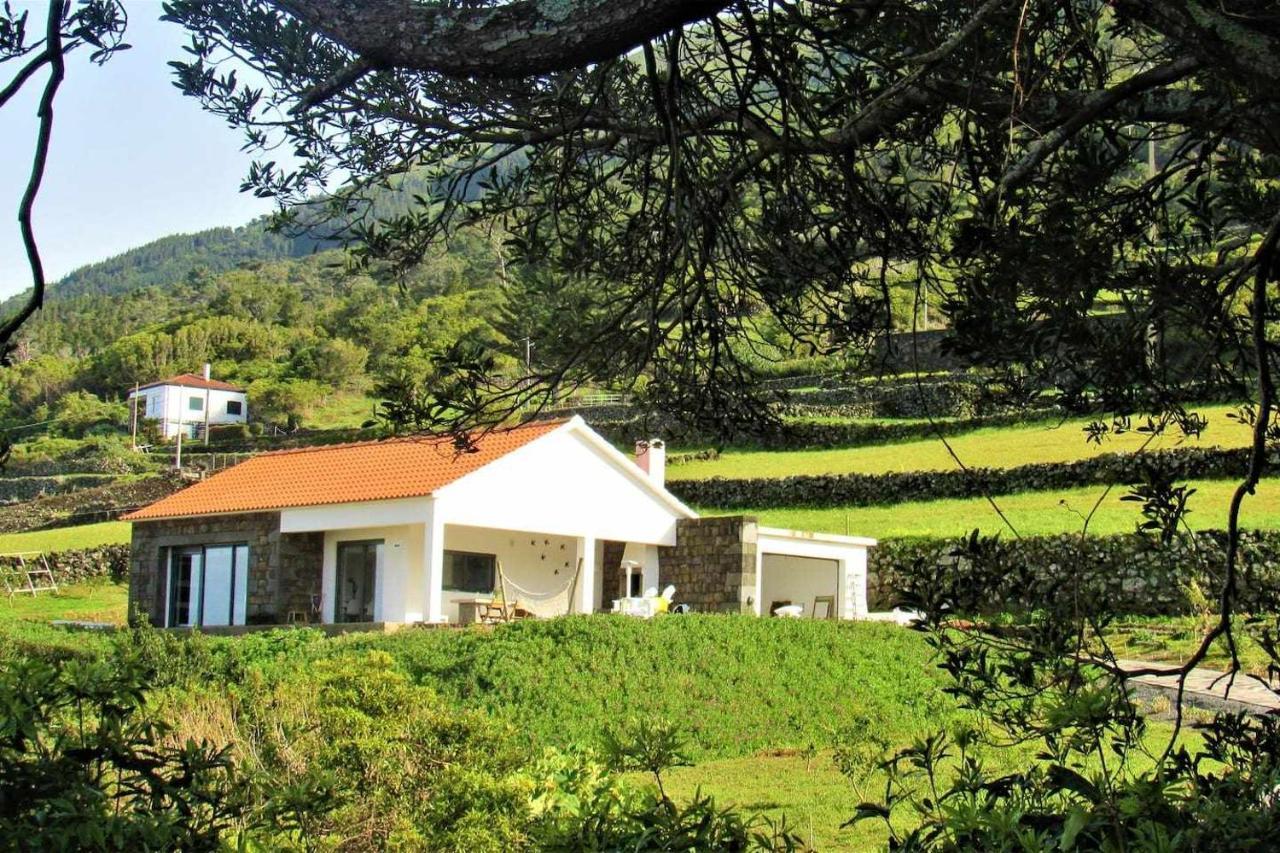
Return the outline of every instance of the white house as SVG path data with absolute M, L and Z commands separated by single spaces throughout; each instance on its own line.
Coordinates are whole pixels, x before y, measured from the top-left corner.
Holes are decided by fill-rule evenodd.
M 467 621 L 477 605 L 497 597 L 541 616 L 610 610 L 615 599 L 672 584 L 676 601 L 698 610 L 767 614 L 780 605 L 800 606 L 805 616 L 852 619 L 866 614 L 866 553 L 875 540 L 762 528 L 751 517 L 700 517 L 663 487 L 662 442 L 643 442 L 637 460 L 626 457 L 576 417 L 489 432 L 462 445 L 447 437 L 416 437 L 284 451 L 255 457 L 125 517 L 133 523 L 130 611 L 166 627 L 288 622 L 429 623 Z
M 128 395 L 132 414 L 136 421 L 147 420 L 159 422 L 161 433 L 165 439 L 174 438 L 181 431 L 186 438 L 202 437 L 210 426 L 248 422 L 248 402 L 245 390 L 229 383 L 211 379 L 211 366 L 205 363 L 203 375 L 186 373 L 140 386 Z

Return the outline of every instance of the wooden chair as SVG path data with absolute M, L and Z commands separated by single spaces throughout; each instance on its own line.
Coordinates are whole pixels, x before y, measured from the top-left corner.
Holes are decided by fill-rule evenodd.
M 815 619 L 822 618 L 832 620 L 836 619 L 836 613 L 835 596 L 829 595 L 823 595 L 814 597 L 813 607 L 811 617 Z M 825 615 L 819 618 L 819 606 L 824 604 L 826 605 Z

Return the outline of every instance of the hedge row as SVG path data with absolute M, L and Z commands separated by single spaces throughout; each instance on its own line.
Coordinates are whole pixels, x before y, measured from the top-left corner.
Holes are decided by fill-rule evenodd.
M 1166 545 L 1153 538 L 1133 533 L 1093 538 L 1070 535 L 1003 540 L 995 537 L 948 542 L 903 540 L 882 542 L 869 553 L 868 593 L 871 610 L 887 610 L 899 604 L 911 605 L 926 597 L 937 603 L 944 602 L 959 614 L 980 614 L 1075 605 L 1090 611 L 1140 615 L 1172 615 L 1203 612 L 1213 605 L 1224 578 L 1226 534 L 1221 531 L 1204 531 Z M 1245 612 L 1273 612 L 1280 603 L 1280 531 L 1247 531 L 1240 538 L 1239 609 Z
M 46 554 L 45 558 L 58 584 L 65 584 L 106 577 L 119 583 L 128 579 L 131 547 L 123 544 L 99 546 L 94 548 L 60 551 Z M 12 557 L 0 557 L 0 568 L 10 569 L 19 567 L 19 561 Z M 38 561 L 27 560 L 27 566 L 33 568 L 39 567 Z
M 990 387 L 967 381 L 923 379 L 917 381 L 860 385 L 791 392 L 780 410 L 785 415 L 796 415 L 807 412 L 858 418 L 969 418 L 984 415 L 1011 413 L 1016 410 L 1027 411 L 1025 403 L 1006 397 L 997 386 Z M 1041 410 L 1049 407 L 1040 405 Z
M 875 421 L 839 423 L 787 422 L 779 433 L 763 437 L 758 443 L 765 449 L 776 450 L 870 446 L 935 438 L 940 434 L 948 437 L 983 429 L 1045 422 L 1031 413 L 1016 412 L 1000 415 L 931 422 L 888 423 Z
M 890 423 L 873 421 L 828 423 L 799 421 L 784 422 L 776 432 L 763 434 L 749 442 L 735 443 L 735 447 L 783 451 L 819 448 L 825 449 L 870 446 L 934 438 L 941 434 L 949 437 L 987 428 L 1043 423 L 1044 419 L 1032 413 L 1017 413 L 951 420 Z M 656 429 L 653 423 L 639 420 L 589 420 L 591 427 L 614 443 L 625 446 L 645 435 L 656 433 L 689 444 L 718 444 L 715 437 L 691 431 L 677 431 L 669 425 Z M 668 464 L 673 464 L 673 456 L 668 456 Z
M 1129 484 L 1145 481 L 1154 472 L 1180 480 L 1242 477 L 1247 469 L 1248 449 L 1189 448 L 1139 454 L 1109 453 L 1070 463 L 1040 463 L 1008 468 L 973 468 L 966 470 L 922 471 L 880 474 L 810 475 L 775 478 L 714 478 L 671 481 L 667 487 L 682 500 L 693 505 L 729 509 L 768 507 L 839 506 L 860 506 L 1062 489 L 1101 484 Z

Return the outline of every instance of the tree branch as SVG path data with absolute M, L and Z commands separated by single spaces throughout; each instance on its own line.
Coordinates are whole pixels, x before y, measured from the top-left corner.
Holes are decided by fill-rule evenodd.
M 408 69 L 468 78 L 520 78 L 574 69 L 622 55 L 641 43 L 692 22 L 710 17 L 728 5 L 728 0 L 575 0 L 555 6 L 530 0 L 518 0 L 493 8 L 450 8 L 406 0 L 368 0 L 359 4 L 340 0 L 273 0 L 274 5 L 344 46 L 375 67 Z
M 1079 110 L 1060 125 L 1030 146 L 1024 156 L 1007 171 L 1001 180 L 1001 190 L 1017 186 L 1024 182 L 1041 163 L 1073 137 L 1076 132 L 1117 105 L 1149 89 L 1175 82 L 1201 67 L 1200 58 L 1192 56 L 1184 56 L 1134 76 L 1111 88 L 1099 91 L 1085 99 Z
M 47 51 L 50 71 L 37 112 L 40 121 L 30 177 L 20 203 L 18 218 L 24 245 L 32 275 L 32 293 L 20 311 L 0 326 L 0 360 L 6 360 L 12 348 L 11 339 L 26 320 L 43 305 L 46 282 L 32 223 L 33 206 L 42 182 L 47 160 L 53 121 L 53 101 L 65 74 L 65 67 L 61 32 L 63 3 L 59 0 L 50 0 L 47 22 Z

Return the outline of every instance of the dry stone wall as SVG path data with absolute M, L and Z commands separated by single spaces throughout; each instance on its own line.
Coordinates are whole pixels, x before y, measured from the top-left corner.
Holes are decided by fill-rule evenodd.
M 1167 544 L 1140 534 L 1080 538 L 1076 535 L 954 541 L 883 541 L 869 552 L 868 593 L 870 610 L 887 610 L 900 603 L 909 603 L 912 591 L 928 587 L 942 592 L 952 608 L 961 613 L 983 613 L 1044 608 L 1066 599 L 1088 608 L 1094 602 L 1112 612 L 1140 615 L 1168 615 L 1194 613 L 1214 603 L 1223 583 L 1226 560 L 1226 534 L 1221 531 L 1203 531 Z M 1247 531 L 1242 534 L 1238 583 L 1239 609 L 1244 612 L 1271 612 L 1280 606 L 1280 534 L 1269 531 Z

